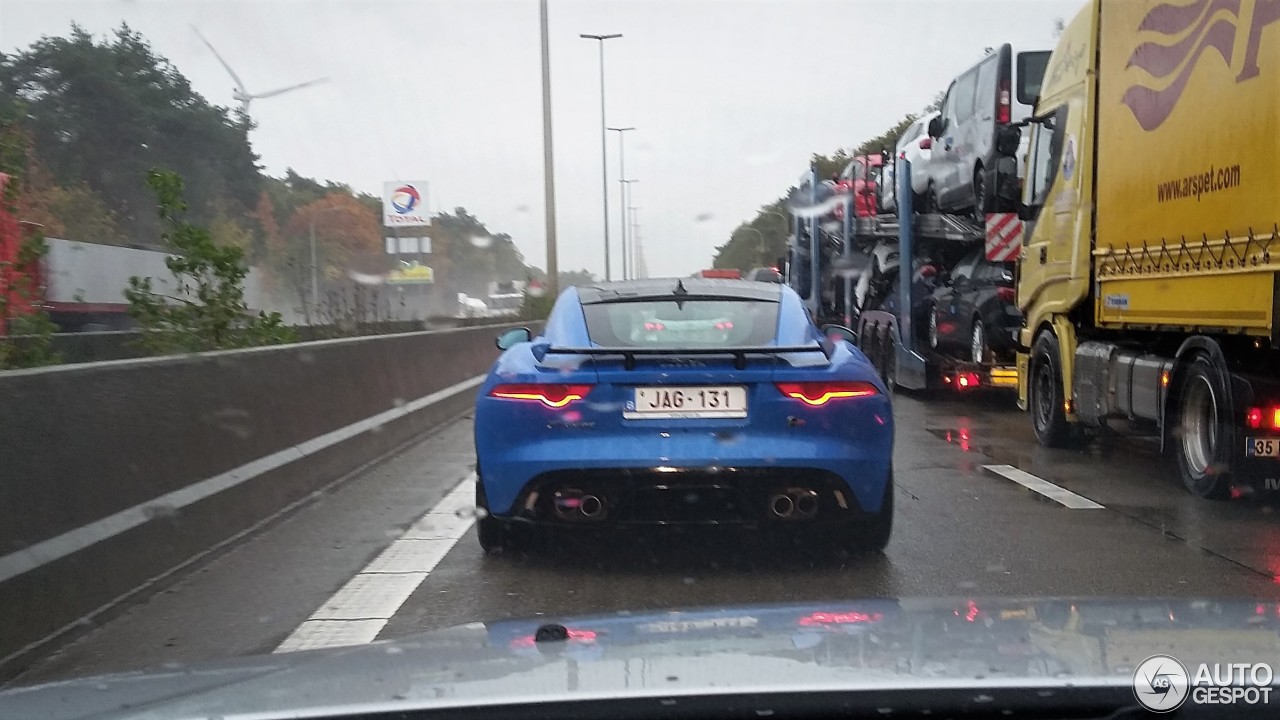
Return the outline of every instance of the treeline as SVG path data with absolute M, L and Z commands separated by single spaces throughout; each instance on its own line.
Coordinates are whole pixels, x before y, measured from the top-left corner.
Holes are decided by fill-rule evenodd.
M 771 266 L 785 255 L 787 238 L 790 227 L 786 201 L 792 188 L 776 200 L 761 207 L 754 217 L 735 228 L 726 242 L 716 248 L 713 264 L 714 268 L 735 268 L 745 272 L 754 268 Z M 910 113 L 880 134 L 848 149 L 841 148 L 829 155 L 814 153 L 809 161 L 816 166 L 819 178 L 829 178 L 841 172 L 854 157 L 886 151 L 892 152 L 901 136 L 912 123 L 922 115 L 940 109 L 944 93 L 940 93 L 921 113 Z
M 168 60 L 156 54 L 144 37 L 124 24 L 101 40 L 74 24 L 66 37 L 46 37 L 13 54 L 0 54 L 0 135 L 22 136 L 23 153 L 0 171 L 23 178 L 20 220 L 40 225 L 43 236 L 165 250 L 155 197 L 146 181 L 149 170 L 176 172 L 185 185 L 188 221 L 207 229 L 216 243 L 242 247 L 250 264 L 263 269 L 283 295 L 301 303 L 310 296 L 310 239 L 314 227 L 318 273 L 326 291 L 338 290 L 356 274 L 383 274 L 394 265 L 385 252 L 379 198 L 338 182 L 304 177 L 290 170 L 281 179 L 264 173 L 249 137 L 255 125 L 245 113 L 210 104 Z M 446 306 L 458 291 L 482 296 L 489 281 L 540 277 L 541 271 L 529 267 L 508 234 L 492 231 L 461 207 L 433 218 L 431 267 L 436 271 L 432 297 Z

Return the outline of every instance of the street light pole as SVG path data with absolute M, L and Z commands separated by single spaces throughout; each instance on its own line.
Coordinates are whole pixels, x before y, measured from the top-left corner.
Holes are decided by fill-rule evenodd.
M 603 46 L 606 40 L 621 38 L 621 34 L 596 35 L 590 34 L 580 34 L 579 38 L 597 40 L 599 47 L 601 111 L 602 181 L 602 194 L 604 223 L 605 277 L 606 281 L 611 279 L 609 227 L 607 188 L 607 150 L 606 146 L 607 134 L 605 91 L 605 72 Z
M 635 130 L 635 127 L 615 128 L 611 127 L 607 130 L 618 132 L 619 144 L 619 171 L 620 195 L 621 237 L 623 253 L 622 258 L 622 280 L 629 279 L 627 247 L 627 221 L 626 216 L 627 206 L 625 178 L 624 140 L 624 133 Z
M 315 230 L 317 217 L 326 213 L 341 209 L 336 207 L 326 207 L 311 213 L 309 225 L 310 265 L 311 292 L 310 303 L 305 309 L 308 323 L 310 319 L 310 307 L 318 307 L 318 283 L 317 266 L 316 235 Z
M 542 87 L 544 173 L 544 199 L 546 258 L 549 297 L 558 298 L 558 267 L 556 227 L 551 106 L 549 50 L 549 24 L 547 6 L 547 0 L 540 0 L 541 63 Z
M 634 228 L 629 224 L 624 226 L 624 231 L 622 239 L 623 243 L 623 254 L 624 262 L 627 267 L 631 268 L 631 275 L 634 276 L 634 267 L 630 257 L 630 244 L 628 240 L 628 231 Z M 624 179 L 620 181 L 624 189 L 623 196 L 623 207 L 625 213 L 630 203 L 631 193 L 631 184 L 640 181 L 635 179 L 628 180 Z M 624 280 L 628 276 L 624 276 Z

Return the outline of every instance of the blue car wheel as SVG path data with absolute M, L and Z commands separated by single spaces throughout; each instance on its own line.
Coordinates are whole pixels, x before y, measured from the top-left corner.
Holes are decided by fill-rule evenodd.
M 892 468 L 890 469 L 883 493 L 881 507 L 877 512 L 865 514 L 856 521 L 857 525 L 850 532 L 848 551 L 855 552 L 877 553 L 883 551 L 887 545 L 892 533 L 894 510 L 894 485 Z

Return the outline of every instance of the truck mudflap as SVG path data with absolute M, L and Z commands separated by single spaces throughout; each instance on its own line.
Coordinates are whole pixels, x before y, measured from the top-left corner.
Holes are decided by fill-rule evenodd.
M 1236 434 L 1236 447 L 1233 451 L 1236 486 L 1232 496 L 1247 495 L 1260 492 L 1272 497 L 1280 490 L 1280 384 L 1274 378 L 1242 373 L 1231 373 L 1232 390 L 1238 410 Z

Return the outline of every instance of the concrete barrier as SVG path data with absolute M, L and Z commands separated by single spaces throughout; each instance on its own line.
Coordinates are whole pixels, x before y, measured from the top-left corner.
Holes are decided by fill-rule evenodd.
M 24 654 L 73 628 L 69 624 L 133 593 L 151 581 L 278 512 L 338 478 L 466 410 L 473 402 L 477 381 L 497 356 L 495 334 L 514 325 L 343 339 L 268 348 L 57 367 L 0 373 L 0 609 L 0 665 L 19 671 Z

